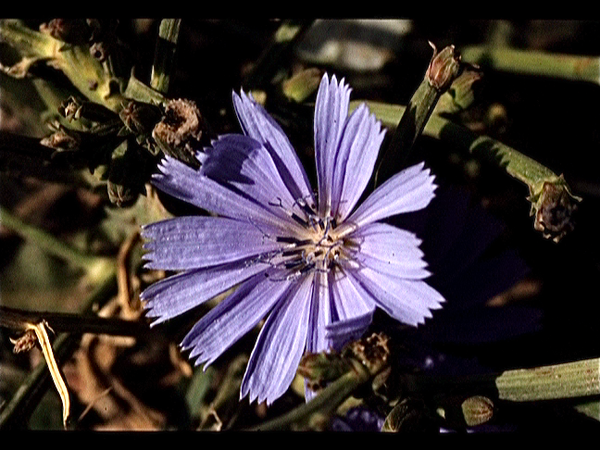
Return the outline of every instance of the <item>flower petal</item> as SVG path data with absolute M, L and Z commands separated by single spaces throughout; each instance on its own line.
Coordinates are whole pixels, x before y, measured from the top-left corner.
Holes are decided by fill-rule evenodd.
M 436 186 L 433 182 L 434 178 L 429 169 L 423 169 L 425 163 L 419 163 L 404 170 L 393 176 L 375 190 L 348 218 L 340 227 L 339 232 L 348 232 L 358 227 L 399 214 L 418 210 L 427 206 L 434 196 Z
M 158 318 L 152 325 L 163 322 L 187 311 L 197 306 L 252 276 L 265 270 L 268 266 L 264 264 L 248 264 L 244 261 L 242 261 L 209 268 L 193 270 L 174 275 L 153 284 L 141 293 L 140 298 L 146 302 L 145 307 L 148 316 Z
M 332 184 L 335 168 L 335 160 L 343 129 L 348 117 L 348 107 L 351 88 L 341 80 L 339 85 L 334 75 L 330 82 L 326 73 L 321 81 L 316 100 L 314 122 L 315 157 L 316 163 L 319 199 L 319 212 L 323 218 L 331 213 L 332 201 Z
M 294 283 L 285 297 L 281 299 L 269 316 L 260 332 L 255 346 L 250 357 L 241 387 L 241 397 L 248 395 L 250 402 L 257 400 L 260 404 L 264 401 L 270 404 L 284 393 L 289 387 L 294 377 L 306 344 L 311 303 L 310 299 L 313 291 L 313 276 L 306 276 Z
M 431 273 L 424 268 L 428 266 L 423 258 L 424 254 L 419 247 L 421 240 L 413 233 L 385 223 L 376 222 L 365 225 L 347 237 L 358 245 L 358 249 L 352 252 L 352 259 L 360 264 L 385 274 L 401 278 L 420 279 L 428 277 Z
M 290 219 L 286 210 L 290 210 L 297 205 L 297 197 L 292 196 L 275 165 L 273 160 L 264 145 L 249 136 L 230 134 L 221 136 L 213 142 L 211 147 L 207 148 L 204 153 L 198 153 L 198 158 L 203 163 L 199 172 L 222 184 L 230 186 L 242 196 L 257 201 L 277 215 L 285 219 Z
M 307 202 L 314 203 L 312 192 L 306 173 L 298 157 L 289 140 L 281 128 L 265 110 L 262 106 L 257 103 L 242 91 L 240 96 L 233 92 L 233 102 L 238 119 L 245 134 L 263 144 L 270 154 L 282 179 L 295 200 L 303 199 Z
M 144 243 L 144 248 L 151 251 L 142 257 L 150 262 L 145 264 L 144 268 L 170 270 L 184 270 L 218 265 L 259 255 L 265 255 L 285 247 L 250 223 L 227 218 L 206 216 L 189 216 L 170 219 L 146 225 L 142 228 L 142 236 L 151 241 Z
M 306 349 L 308 352 L 315 353 L 325 351 L 329 349 L 329 344 L 326 334 L 326 328 L 332 321 L 330 300 L 329 293 L 328 279 L 327 274 L 320 272 L 315 272 L 314 277 L 313 290 L 311 302 L 311 310 L 309 328 L 309 332 Z
M 280 217 L 275 215 L 268 207 L 242 195 L 204 175 L 200 172 L 167 155 L 158 166 L 160 172 L 153 175 L 153 184 L 162 191 L 177 198 L 207 211 L 226 217 L 233 218 L 253 223 L 265 230 L 289 230 L 292 220 L 284 220 Z
M 246 281 L 238 288 L 200 319 L 188 333 L 181 344 L 183 350 L 192 350 L 189 357 L 196 358 L 195 365 L 205 363 L 207 367 L 222 353 L 258 324 L 258 323 L 279 300 L 291 283 L 290 281 L 282 281 L 274 282 L 266 279 L 263 273 L 259 273 Z
M 351 280 L 357 281 L 372 297 L 377 304 L 381 308 L 394 318 L 407 324 L 415 326 L 424 322 L 425 318 L 432 316 L 430 309 L 439 309 L 444 301 L 443 297 L 426 283 L 422 281 L 406 280 L 379 273 L 369 268 L 362 268 L 355 271 L 348 271 Z
M 367 107 L 363 102 L 349 117 L 344 128 L 339 147 L 336 156 L 332 184 L 332 216 L 337 217 L 340 224 L 354 208 L 371 178 L 373 170 L 385 132 L 381 130 L 381 125 L 374 115 L 370 115 Z

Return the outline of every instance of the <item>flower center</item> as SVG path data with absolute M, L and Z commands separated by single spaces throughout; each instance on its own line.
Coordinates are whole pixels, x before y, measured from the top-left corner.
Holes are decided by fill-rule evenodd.
M 338 266 L 349 263 L 352 259 L 349 250 L 355 244 L 349 239 L 341 237 L 336 231 L 337 223 L 336 218 L 330 216 L 322 217 L 316 214 L 314 208 L 299 200 L 295 206 L 300 207 L 301 212 L 297 213 L 288 210 L 288 215 L 294 219 L 301 226 L 290 231 L 290 236 L 277 236 L 275 241 L 286 244 L 285 249 L 268 255 L 268 262 L 274 267 L 283 269 L 287 272 L 286 279 L 294 278 L 313 271 L 328 272 Z

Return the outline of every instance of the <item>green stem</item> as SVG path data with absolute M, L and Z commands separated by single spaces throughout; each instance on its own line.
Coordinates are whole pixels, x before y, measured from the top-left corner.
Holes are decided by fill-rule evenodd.
M 507 47 L 485 46 L 471 46 L 461 49 L 462 60 L 495 70 L 526 75 L 551 77 L 574 81 L 584 81 L 600 85 L 600 58 L 592 56 L 585 56 L 551 53 L 541 51 L 512 49 Z
M 600 395 L 600 358 L 586 360 L 528 369 L 509 370 L 502 373 L 495 381 L 499 399 L 518 402 L 574 398 Z
M 26 223 L 12 214 L 4 208 L 0 206 L 0 224 L 12 230 L 28 241 L 36 244 L 49 253 L 55 256 L 65 260 L 89 272 L 97 271 L 101 265 L 103 269 L 115 264 L 110 259 L 88 255 L 58 239 L 47 232 L 41 229 Z
M 542 232 L 543 236 L 557 242 L 573 229 L 572 215 L 581 199 L 571 193 L 570 188 L 562 175 L 557 175 L 542 164 L 506 145 L 487 136 L 481 136 L 462 126 L 454 123 L 440 116 L 433 114 L 428 121 L 424 130 L 424 134 L 449 143 L 458 148 L 465 149 L 471 153 L 496 165 L 516 179 L 526 184 L 529 188 L 530 194 L 528 198 L 531 204 L 531 214 L 534 218 L 534 229 Z M 406 107 L 375 102 L 367 102 L 370 108 L 382 122 L 385 126 L 393 127 L 400 116 L 404 117 Z M 350 109 L 355 109 L 359 102 L 351 102 Z
M 327 417 L 337 409 L 357 388 L 371 379 L 371 375 L 366 368 L 358 364 L 353 364 L 354 370 L 351 370 L 330 384 L 314 398 L 310 401 L 304 404 L 282 416 L 257 426 L 251 430 L 256 431 L 291 430 L 296 426 L 307 425 L 311 419 L 322 417 Z
M 156 48 L 155 57 L 152 70 L 150 86 L 154 89 L 164 94 L 168 92 L 169 85 L 175 59 L 175 55 L 179 34 L 181 19 L 163 19 L 160 24 L 159 29 L 159 34 Z
M 374 184 L 376 186 L 398 171 L 405 163 L 416 141 L 423 131 L 435 108 L 442 94 L 448 90 L 461 71 L 460 59 L 455 52 L 453 46 L 448 46 L 438 53 L 434 46 L 434 54 L 422 81 L 413 95 L 408 105 L 399 118 L 391 141 L 380 159 L 375 171 Z

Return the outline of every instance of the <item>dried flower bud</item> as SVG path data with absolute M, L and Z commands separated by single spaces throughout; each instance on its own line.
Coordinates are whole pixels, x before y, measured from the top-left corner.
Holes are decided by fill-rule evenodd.
M 13 349 L 13 353 L 18 354 L 16 353 L 26 352 L 34 348 L 37 342 L 37 337 L 33 329 L 29 329 L 21 336 L 17 339 L 10 338 L 11 343 L 14 345 Z
M 371 375 L 375 375 L 387 367 L 390 353 L 388 345 L 389 338 L 383 334 L 374 333 L 370 336 L 350 343 L 346 346 L 342 352 L 342 356 L 349 356 L 361 362 L 369 371 Z
M 444 92 L 449 89 L 453 82 L 460 74 L 462 69 L 460 56 L 453 45 L 445 47 L 441 52 L 438 52 L 434 44 L 430 42 L 430 44 L 434 50 L 434 54 L 431 60 L 426 73 L 426 77 L 430 84 L 439 92 Z
M 67 131 L 65 128 L 61 128 L 50 135 L 41 139 L 40 143 L 45 146 L 60 151 L 73 151 L 79 149 L 81 144 L 81 136 L 77 133 L 71 130 Z
M 560 241 L 565 235 L 573 230 L 574 226 L 573 215 L 577 208 L 577 202 L 581 201 L 581 198 L 572 195 L 562 175 L 555 180 L 544 182 L 540 193 L 535 198 L 531 198 L 532 202 L 532 214 L 535 215 L 534 228 L 543 233 L 544 237 L 549 238 L 556 242 Z
M 144 136 L 148 135 L 149 136 L 154 128 L 161 118 L 162 115 L 160 109 L 156 106 L 150 104 L 132 100 L 119 112 L 119 116 L 128 129 L 135 134 Z
M 318 391 L 324 387 L 326 383 L 335 380 L 350 370 L 351 370 L 351 365 L 337 353 L 331 353 L 321 352 L 323 353 L 308 354 L 304 355 L 300 362 L 298 369 L 298 373 L 306 379 L 309 388 L 314 391 Z
M 475 396 L 465 399 L 461 405 L 461 407 L 465 422 L 467 426 L 474 426 L 482 424 L 490 420 L 494 413 L 494 404 L 489 398 L 482 396 Z
M 193 101 L 182 99 L 170 100 L 166 107 L 165 113 L 162 119 L 154 128 L 152 136 L 164 152 L 192 165 L 197 165 L 198 163 L 194 156 L 199 146 L 199 142 L 203 131 L 203 121 L 199 110 Z
M 46 23 L 41 24 L 39 28 L 40 32 L 47 34 L 57 39 L 69 44 L 79 45 L 88 42 L 91 36 L 91 30 L 84 19 L 75 19 L 55 18 Z

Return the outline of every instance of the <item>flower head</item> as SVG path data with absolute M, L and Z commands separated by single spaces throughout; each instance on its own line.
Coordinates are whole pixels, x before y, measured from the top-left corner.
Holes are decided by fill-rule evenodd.
M 244 134 L 221 135 L 211 146 L 195 154 L 201 165 L 198 171 L 167 155 L 154 178 L 154 184 L 161 190 L 209 212 L 214 215 L 179 217 L 144 226 L 147 268 L 181 271 L 147 288 L 142 295 L 149 315 L 158 324 L 185 312 L 233 287 L 237 288 L 197 322 L 180 345 L 197 364 L 209 364 L 266 317 L 251 354 L 241 388 L 241 396 L 270 403 L 282 395 L 291 384 L 303 352 L 324 352 L 364 333 L 377 306 L 397 320 L 416 326 L 444 301 L 440 294 L 423 281 L 429 275 L 417 235 L 382 222 L 391 216 L 425 208 L 434 195 L 433 177 L 421 162 L 394 175 L 358 205 L 371 176 L 384 135 L 381 125 L 363 104 L 348 115 L 350 88 L 346 83 L 324 75 L 316 99 L 314 129 L 318 196 L 313 195 L 308 177 L 286 135 L 264 109 L 245 93 L 233 94 L 233 103 Z

